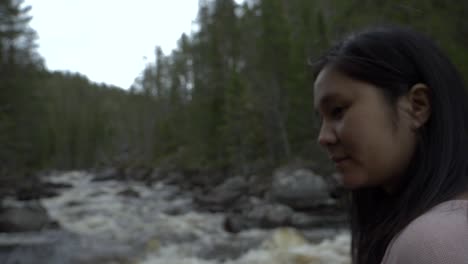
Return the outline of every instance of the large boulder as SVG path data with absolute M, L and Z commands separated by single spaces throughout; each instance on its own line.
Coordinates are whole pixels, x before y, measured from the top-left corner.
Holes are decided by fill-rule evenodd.
M 312 209 L 318 206 L 331 203 L 328 185 L 322 177 L 315 174 L 311 171 L 307 169 L 286 169 L 279 169 L 274 172 L 270 194 L 273 201 L 285 204 L 294 209 L 302 210 L 305 209 Z
M 243 211 L 237 212 L 232 211 L 227 214 L 224 223 L 224 227 L 226 231 L 234 233 L 253 228 L 270 229 L 289 226 L 300 229 L 335 228 L 340 228 L 346 226 L 347 222 L 346 216 L 344 214 L 336 213 L 324 213 L 320 212 L 314 213 L 306 213 L 294 211 L 293 209 L 283 204 L 260 202 L 251 203 L 245 207 Z
M 291 217 L 295 212 L 289 207 L 285 205 L 279 204 L 266 204 L 264 205 L 253 208 L 250 212 L 249 211 L 246 216 L 252 219 L 259 223 L 259 227 L 267 229 L 269 228 L 273 228 L 290 225 Z
M 17 200 L 23 201 L 36 200 L 42 198 L 47 198 L 56 196 L 59 194 L 59 190 L 65 188 L 72 186 L 65 184 L 59 184 L 48 182 L 43 181 L 40 175 L 32 174 L 19 174 L 15 175 L 2 176 L 0 180 L 0 200 L 2 200 L 6 197 L 13 197 Z
M 45 229 L 58 228 L 58 223 L 49 217 L 47 211 L 43 208 L 39 202 L 29 202 L 27 203 L 23 203 L 8 205 L 3 205 L 0 209 L 0 233 L 17 232 L 26 232 L 37 231 Z
M 201 194 L 195 195 L 195 201 L 203 208 L 207 208 L 211 211 L 226 211 L 230 207 L 240 198 L 245 194 L 248 188 L 247 183 L 245 179 L 241 177 L 234 177 L 228 179 L 223 183 L 214 188 L 213 190 L 205 194 Z
M 290 207 L 282 204 L 273 204 L 251 197 L 250 199 L 246 199 L 243 207 L 241 211 L 230 211 L 226 216 L 224 223 L 224 227 L 226 231 L 234 233 L 249 229 L 257 228 L 268 229 L 285 226 L 289 226 L 291 222 L 291 218 L 294 212 Z

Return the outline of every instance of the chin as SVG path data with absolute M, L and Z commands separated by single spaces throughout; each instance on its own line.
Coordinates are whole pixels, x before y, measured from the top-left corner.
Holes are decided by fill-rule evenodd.
M 350 190 L 354 190 L 365 187 L 366 186 L 363 175 L 358 174 L 346 173 L 338 173 L 337 178 L 340 184 L 346 189 Z

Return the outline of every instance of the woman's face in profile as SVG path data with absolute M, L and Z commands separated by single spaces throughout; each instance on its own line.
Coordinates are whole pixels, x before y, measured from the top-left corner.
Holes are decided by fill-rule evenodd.
M 407 168 L 415 149 L 415 135 L 410 125 L 410 118 L 405 110 L 405 102 L 403 97 L 397 101 L 396 106 L 391 106 L 384 97 L 382 90 L 368 83 L 352 79 L 330 67 L 325 67 L 319 74 L 314 85 L 314 105 L 321 119 L 320 131 L 318 137 L 318 142 L 326 151 L 335 164 L 343 185 L 348 188 L 353 189 L 369 186 L 381 186 L 390 191 Z

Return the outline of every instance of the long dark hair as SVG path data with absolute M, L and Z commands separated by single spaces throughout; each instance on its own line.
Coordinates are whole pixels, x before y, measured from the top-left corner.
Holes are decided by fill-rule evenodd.
M 410 165 L 394 193 L 388 194 L 379 187 L 371 187 L 350 191 L 350 210 L 352 241 L 352 263 L 357 264 L 379 264 L 391 239 L 413 220 L 437 204 L 452 199 L 467 190 L 468 180 L 468 98 L 464 83 L 456 68 L 431 39 L 409 29 L 397 27 L 379 27 L 350 35 L 330 49 L 315 65 L 317 74 L 327 65 L 351 78 L 373 84 L 381 89 L 389 104 L 393 104 L 416 83 L 425 83 L 430 89 L 431 117 L 418 132 L 418 143 Z

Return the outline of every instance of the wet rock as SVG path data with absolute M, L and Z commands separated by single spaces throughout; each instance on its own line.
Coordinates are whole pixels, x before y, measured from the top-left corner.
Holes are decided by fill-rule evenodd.
M 95 173 L 95 175 L 92 181 L 94 182 L 107 181 L 112 180 L 116 180 L 122 176 L 120 171 L 115 168 L 107 168 L 103 170 Z
M 151 174 L 151 168 L 143 167 L 124 167 L 126 168 L 120 167 L 122 168 L 107 168 L 103 170 L 96 172 L 94 177 L 92 181 L 97 182 L 101 181 L 118 180 L 124 181 L 129 180 L 133 180 L 137 181 L 146 182 Z
M 163 178 L 162 182 L 167 185 L 181 185 L 181 182 L 182 184 L 184 178 L 184 174 L 178 171 L 170 171 L 172 172 L 168 172 L 167 175 Z
M 206 194 L 201 194 L 195 195 L 195 201 L 203 208 L 208 209 L 211 211 L 224 211 L 231 206 L 240 198 L 246 193 L 247 189 L 247 183 L 243 178 L 239 177 L 234 177 L 225 181 L 225 182 L 218 186 L 210 192 Z
M 4 197 L 14 197 L 18 200 L 23 201 L 35 200 L 46 197 L 54 197 L 58 195 L 59 191 L 58 189 L 65 186 L 58 184 L 43 182 L 37 175 L 33 174 L 27 174 L 23 175 L 14 175 L 2 177 L 0 180 L 0 200 Z
M 243 215 L 239 214 L 228 214 L 225 219 L 223 223 L 223 227 L 225 231 L 232 233 L 238 233 L 244 230 L 249 229 L 250 229 L 256 226 L 256 223 L 252 220 L 247 218 Z
M 251 218 L 258 223 L 260 228 L 273 228 L 282 226 L 286 226 L 290 224 L 291 217 L 294 212 L 291 208 L 285 205 L 279 204 L 267 204 L 260 207 L 255 208 L 247 214 L 247 217 Z
M 222 239 L 211 241 L 201 241 L 201 250 L 196 253 L 197 257 L 204 259 L 211 260 L 217 260 L 217 262 L 235 259 L 237 259 L 247 252 L 253 248 L 257 248 L 261 243 L 264 237 L 260 236 L 255 238 L 243 238 L 239 236 L 233 236 L 230 240 Z
M 82 206 L 84 203 L 80 201 L 70 201 L 66 203 L 66 206 L 71 207 L 73 207 Z
M 225 180 L 231 178 L 226 176 L 226 172 L 221 169 L 201 169 L 199 170 L 184 170 L 183 173 L 185 177 L 181 185 L 185 185 L 186 189 L 188 188 L 199 187 L 205 190 L 209 190 L 213 189 L 213 187 L 221 185 Z
M 128 197 L 138 198 L 140 197 L 140 193 L 137 191 L 131 188 L 126 188 L 128 189 L 123 190 L 118 193 L 118 195 Z
M 148 185 L 152 185 L 151 184 L 161 181 L 163 179 L 163 175 L 164 175 L 160 168 L 154 168 L 148 173 L 148 177 L 143 181 Z
M 285 205 L 279 204 L 258 204 L 253 207 L 249 210 L 241 212 L 231 212 L 225 217 L 224 227 L 226 231 L 234 233 L 249 229 L 256 228 L 268 229 L 285 226 L 290 226 L 291 222 L 291 218 L 294 212 L 291 208 Z
M 347 223 L 344 212 L 326 206 L 320 207 L 318 209 L 305 212 L 296 211 L 292 208 L 286 205 L 277 203 L 273 203 L 253 197 L 249 199 L 244 199 L 243 206 L 235 210 L 230 210 L 226 215 L 224 223 L 224 229 L 229 232 L 236 233 L 244 230 L 256 228 L 269 229 L 288 226 L 300 229 L 331 228 L 344 227 Z
M 46 210 L 37 202 L 30 203 L 26 203 L 23 205 L 17 205 L 13 206 L 3 205 L 0 209 L 0 233 L 3 232 L 7 233 L 12 232 L 26 232 L 37 231 L 47 229 L 53 229 L 58 227 L 58 223 L 50 218 Z
M 347 220 L 345 214 L 335 215 L 318 215 L 302 213 L 299 212 L 292 215 L 291 218 L 291 226 L 302 229 L 312 229 L 321 228 L 328 227 L 326 228 L 334 227 L 339 228 L 337 227 L 342 227 L 346 226 Z
M 53 188 L 49 188 L 45 185 L 39 182 L 28 185 L 18 187 L 16 190 L 16 199 L 20 201 L 24 201 L 35 200 L 42 198 L 48 198 L 57 196 L 59 193 L 59 191 Z
M 53 190 L 57 190 L 68 189 L 73 187 L 73 185 L 69 183 L 58 183 L 48 182 L 44 182 L 42 186 L 45 188 Z
M 273 201 L 285 204 L 293 208 L 298 210 L 314 208 L 315 207 L 325 203 L 329 203 L 330 200 L 328 187 L 323 178 L 306 169 L 295 169 L 291 170 L 287 169 L 279 169 L 274 172 L 270 195 Z
M 126 171 L 126 175 L 127 179 L 143 182 L 149 181 L 148 180 L 151 175 L 152 171 L 150 168 L 142 167 L 137 167 L 135 168 L 130 168 Z

